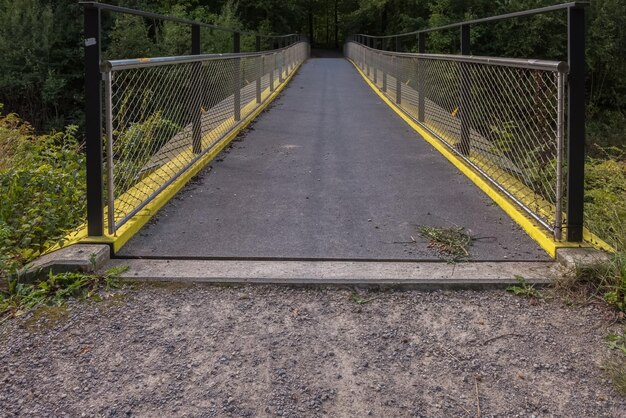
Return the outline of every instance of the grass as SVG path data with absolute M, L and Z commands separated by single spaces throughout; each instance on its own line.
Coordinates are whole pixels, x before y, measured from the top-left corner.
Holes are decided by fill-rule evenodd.
M 572 291 L 588 298 L 600 298 L 619 311 L 623 318 L 626 314 L 626 253 L 617 253 L 610 258 L 607 262 L 600 262 L 589 265 L 577 267 L 570 277 L 565 277 L 561 282 L 557 283 L 557 289 Z
M 6 290 L 0 291 L 0 322 L 23 315 L 42 306 L 63 306 L 69 298 L 100 300 L 99 292 L 104 289 L 115 288 L 119 286 L 119 275 L 127 269 L 126 267 L 115 267 L 101 275 L 70 272 L 55 274 L 50 273 L 45 279 L 35 284 L 27 283 L 22 283 L 17 279 L 10 279 Z
M 609 333 L 605 339 L 606 342 L 609 349 L 617 351 L 617 355 L 605 362 L 603 367 L 608 376 L 611 380 L 615 387 L 622 395 L 626 395 L 626 330 L 621 333 Z
M 423 237 L 429 240 L 428 246 L 438 252 L 439 257 L 449 262 L 455 262 L 468 259 L 470 255 L 469 248 L 473 240 L 472 236 L 462 227 L 439 227 L 419 226 L 418 231 Z

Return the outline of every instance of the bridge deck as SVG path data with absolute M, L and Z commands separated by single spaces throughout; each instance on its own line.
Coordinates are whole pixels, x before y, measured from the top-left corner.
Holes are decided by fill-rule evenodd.
M 547 255 L 475 186 L 423 140 L 373 93 L 347 60 L 336 58 L 310 60 L 303 66 L 271 110 L 262 114 L 249 132 L 195 181 L 189 185 L 122 249 L 119 255 L 142 257 L 252 257 L 376 259 L 437 259 L 437 255 L 417 231 L 418 225 L 466 227 L 477 238 L 470 250 L 473 260 L 527 260 L 548 259 Z

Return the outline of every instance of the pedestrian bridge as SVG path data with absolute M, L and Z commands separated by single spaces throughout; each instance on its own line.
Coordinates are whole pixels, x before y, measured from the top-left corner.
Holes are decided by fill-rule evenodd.
M 587 245 L 582 240 L 601 242 L 582 229 L 582 147 L 584 143 L 584 99 L 582 143 L 579 131 L 580 70 L 576 40 L 570 42 L 570 62 L 471 56 L 469 52 L 469 25 L 481 22 L 464 22 L 461 27 L 462 55 L 425 54 L 425 31 L 408 34 L 418 38 L 418 53 L 400 52 L 402 35 L 395 36 L 395 52 L 384 46 L 391 37 L 353 36 L 344 45 L 343 56 L 312 57 L 309 42 L 300 36 L 287 36 L 278 47 L 264 51 L 253 52 L 142 59 L 99 61 L 97 80 L 104 79 L 103 131 L 88 148 L 89 223 L 74 239 L 110 243 L 117 257 L 146 258 L 349 260 L 429 260 L 439 258 L 432 241 L 420 236 L 420 227 L 463 228 L 472 238 L 470 260 L 539 260 L 554 257 L 557 247 Z M 538 9 L 528 15 L 568 8 L 570 25 L 575 24 L 580 9 L 574 2 L 566 7 Z M 85 12 L 99 13 L 103 4 L 92 4 Z M 239 51 L 238 34 L 234 35 L 235 51 Z

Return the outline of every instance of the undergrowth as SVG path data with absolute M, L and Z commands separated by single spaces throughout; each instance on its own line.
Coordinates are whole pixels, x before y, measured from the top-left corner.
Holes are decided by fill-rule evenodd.
M 626 252 L 626 156 L 623 150 L 616 148 L 604 148 L 596 147 L 596 154 L 601 152 L 605 155 L 601 158 L 587 158 L 585 173 L 585 224 L 589 230 L 610 244 L 620 252 Z
M 81 223 L 85 213 L 85 159 L 76 136 L 77 128 L 73 126 L 68 127 L 65 131 L 41 136 L 35 135 L 29 124 L 21 120 L 14 114 L 2 115 L 0 106 L 0 278 L 6 277 L 56 243 L 62 241 L 67 232 Z
M 36 283 L 22 283 L 17 278 L 8 280 L 8 287 L 4 290 L 0 290 L 0 323 L 12 317 L 18 317 L 40 306 L 62 306 L 69 298 L 99 300 L 98 291 L 107 290 L 119 287 L 119 275 L 125 271 L 127 267 L 115 267 L 101 275 L 76 272 L 69 272 L 54 274 L 50 272 L 46 278 Z
M 617 253 L 609 258 L 607 262 L 600 262 L 589 265 L 577 267 L 571 277 L 567 277 L 557 284 L 557 288 L 566 289 L 582 294 L 588 297 L 593 297 L 600 298 L 619 311 L 623 318 L 626 314 L 626 253 Z

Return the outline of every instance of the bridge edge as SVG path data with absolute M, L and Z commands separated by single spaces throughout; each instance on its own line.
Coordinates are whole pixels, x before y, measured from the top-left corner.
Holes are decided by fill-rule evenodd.
M 447 149 L 441 141 L 423 127 L 385 96 L 368 78 L 352 60 L 346 57 L 347 61 L 351 63 L 367 84 L 380 98 L 414 130 L 421 136 L 490 198 L 534 240 L 552 258 L 556 258 L 558 248 L 596 248 L 610 253 L 615 251 L 612 246 L 605 242 L 585 228 L 584 233 L 584 241 L 579 243 L 558 241 L 527 215 L 512 201 L 487 182 L 481 175 Z

